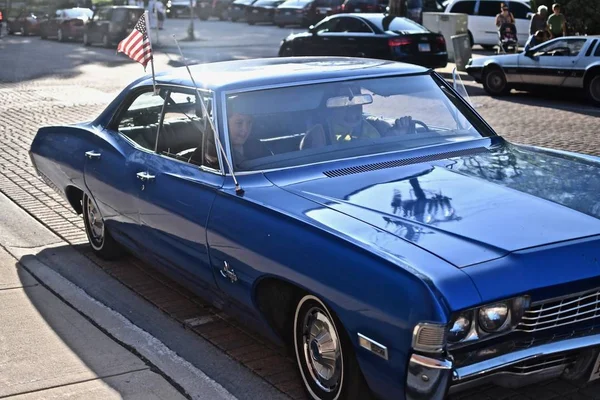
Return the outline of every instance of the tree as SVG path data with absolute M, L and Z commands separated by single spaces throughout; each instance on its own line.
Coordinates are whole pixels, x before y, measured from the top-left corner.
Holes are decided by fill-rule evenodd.
M 551 14 L 553 3 L 561 3 L 562 11 L 567 20 L 567 28 L 568 34 L 586 34 L 591 35 L 600 34 L 600 0 L 536 0 L 532 2 L 532 7 L 535 11 L 539 5 L 543 5 L 547 6 Z
M 406 14 L 406 6 L 407 0 L 389 0 L 389 14 L 393 16 L 405 16 Z

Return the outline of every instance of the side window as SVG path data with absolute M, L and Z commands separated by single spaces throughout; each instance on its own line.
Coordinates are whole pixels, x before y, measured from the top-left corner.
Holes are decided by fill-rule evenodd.
M 596 48 L 594 55 L 596 57 L 600 57 L 600 41 Z
M 203 165 L 215 169 L 219 168 L 213 130 L 211 128 L 209 120 L 212 107 L 210 94 L 201 94 L 209 115 L 204 113 L 198 94 L 191 92 L 180 92 L 174 91 L 169 94 L 165 108 L 163 123 L 159 132 L 157 152 L 166 156 L 197 165 Z
M 482 16 L 491 17 L 495 17 L 501 10 L 501 2 L 497 1 L 480 1 L 479 8 L 477 15 Z M 513 12 L 512 7 L 511 9 L 509 5 L 510 12 Z
M 146 92 L 139 95 L 120 116 L 118 124 L 118 131 L 142 147 L 153 151 L 155 148 L 160 115 L 164 101 L 163 97 L 154 95 L 152 91 Z
M 542 47 L 536 52 L 535 56 L 571 56 L 573 57 L 578 56 L 586 41 L 586 39 L 561 39 Z
M 469 1 L 461 1 L 454 4 L 450 11 L 452 13 L 461 13 L 471 15 L 475 14 L 474 13 L 475 5 L 475 1 L 467 0 Z
M 316 30 L 317 33 L 337 32 L 336 28 L 339 22 L 340 22 L 340 18 L 334 18 L 317 25 Z
M 363 22 L 358 19 L 354 18 L 341 18 L 339 23 L 336 28 L 335 32 L 344 32 L 365 33 L 372 33 L 372 30 Z
M 521 3 L 515 2 L 510 2 L 509 7 L 510 11 L 516 19 L 527 19 L 527 14 L 532 11 L 525 5 Z

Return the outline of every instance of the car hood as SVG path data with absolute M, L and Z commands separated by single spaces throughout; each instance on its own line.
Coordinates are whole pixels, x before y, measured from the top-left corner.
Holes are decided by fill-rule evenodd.
M 513 251 L 600 234 L 600 163 L 591 158 L 583 159 L 531 147 L 517 146 L 501 141 L 500 145 L 485 149 L 475 154 L 393 168 L 374 170 L 356 173 L 332 177 L 323 176 L 303 182 L 295 182 L 281 173 L 270 173 L 266 176 L 277 185 L 300 196 L 369 224 L 412 243 L 460 268 L 502 257 Z

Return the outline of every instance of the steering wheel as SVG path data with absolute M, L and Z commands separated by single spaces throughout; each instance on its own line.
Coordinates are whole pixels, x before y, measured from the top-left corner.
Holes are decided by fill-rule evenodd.
M 425 131 L 430 131 L 429 127 L 422 121 L 414 119 L 412 119 L 412 129 L 413 133 L 417 133 L 417 128 L 416 130 L 417 125 L 421 125 L 424 129 L 425 127 Z

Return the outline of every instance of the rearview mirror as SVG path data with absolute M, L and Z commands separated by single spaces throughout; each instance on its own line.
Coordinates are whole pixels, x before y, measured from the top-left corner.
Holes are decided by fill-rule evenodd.
M 327 99 L 326 106 L 328 108 L 333 108 L 353 106 L 368 104 L 372 104 L 373 100 L 372 96 L 369 94 L 361 94 L 352 97 L 344 96 L 332 97 Z

